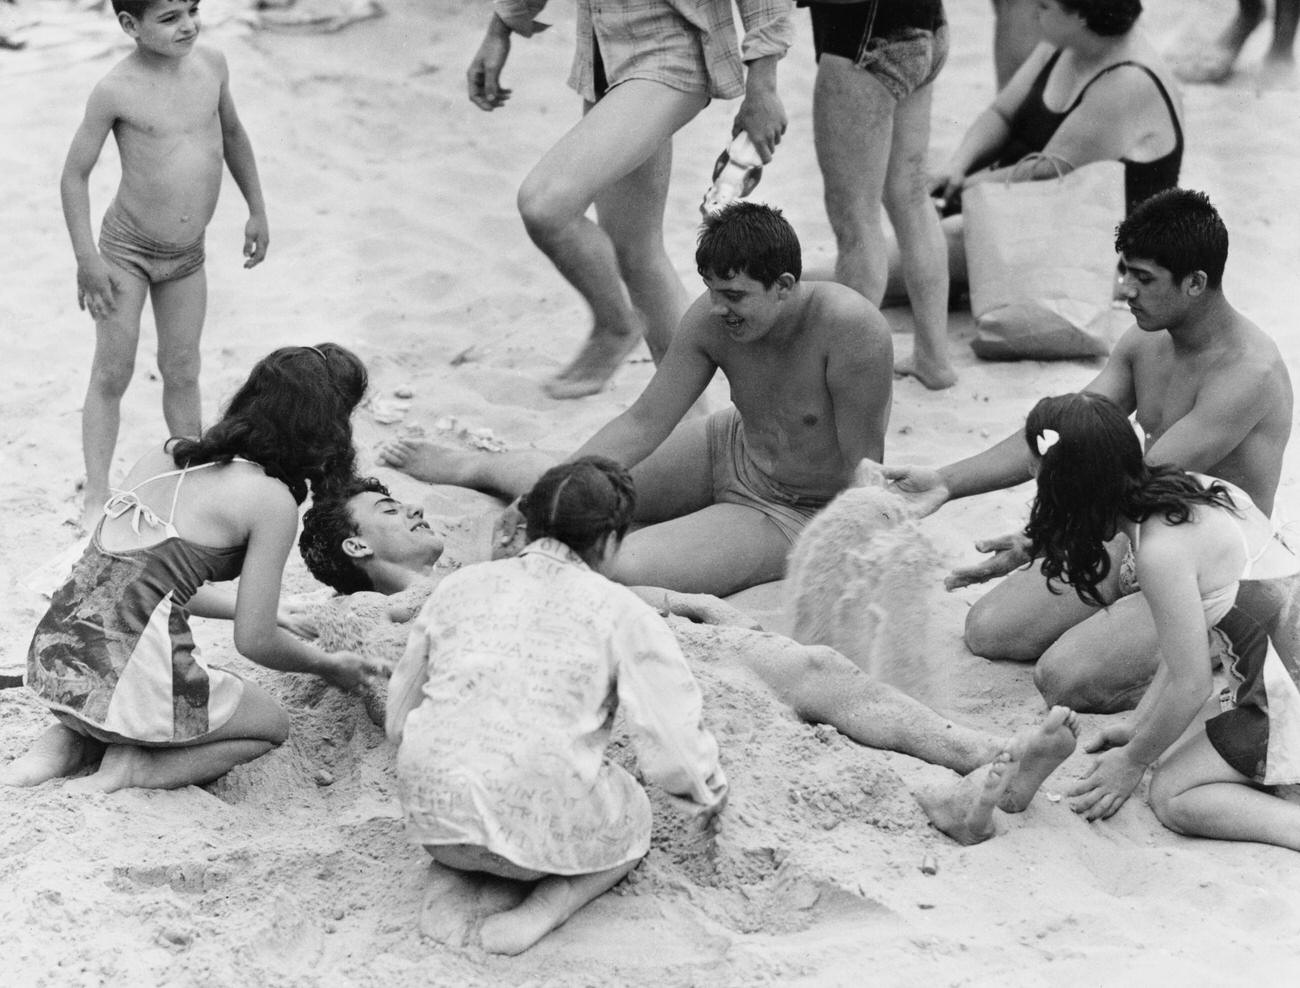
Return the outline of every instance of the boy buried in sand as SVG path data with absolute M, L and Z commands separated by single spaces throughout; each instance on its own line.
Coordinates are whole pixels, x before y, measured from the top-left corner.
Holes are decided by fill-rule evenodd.
M 390 689 L 385 729 L 398 748 L 398 781 L 409 832 L 434 858 L 422 922 L 424 933 L 443 941 L 482 918 L 481 943 L 491 953 L 519 954 L 622 879 L 649 850 L 650 801 L 634 779 L 603 756 L 619 703 L 637 743 L 641 772 L 708 820 L 723 808 L 727 788 L 713 737 L 702 727 L 700 692 L 670 630 L 653 608 L 602 576 L 631 522 L 635 493 L 628 473 L 610 460 L 587 456 L 548 470 L 521 502 L 530 544 L 519 557 L 466 567 L 442 581 L 420 615 Z M 484 904 L 485 875 L 520 883 L 511 903 Z
M 809 519 L 847 485 L 862 458 L 882 459 L 892 391 L 892 350 L 888 327 L 878 310 L 853 290 L 837 284 L 800 282 L 801 252 L 797 237 L 779 210 L 740 201 L 705 219 L 695 259 L 708 291 L 691 306 L 652 380 L 633 405 L 603 428 L 574 455 L 607 455 L 631 469 L 638 491 L 637 530 L 626 538 L 608 574 L 617 582 L 723 595 L 781 577 L 791 545 Z M 401 438 L 384 445 L 379 462 L 431 483 L 456 484 L 514 498 L 527 489 L 547 460 L 534 454 L 493 454 L 452 451 L 423 439 Z M 683 418 L 720 367 L 728 380 L 734 405 L 708 418 Z
M 146 295 L 151 297 L 156 324 L 165 421 L 171 436 L 192 437 L 200 434 L 199 341 L 205 313 L 204 231 L 214 212 L 221 182 L 223 157 L 249 206 L 244 248 L 246 269 L 261 263 L 269 244 L 265 209 L 251 145 L 237 115 L 229 87 L 226 61 L 218 52 L 194 47 L 199 31 L 198 0 L 112 0 L 119 24 L 136 41 L 137 50 L 118 63 L 94 89 L 67 157 L 61 181 L 62 206 L 77 262 L 78 304 L 96 320 L 96 348 L 81 422 L 86 475 L 81 523 L 89 529 L 109 495 L 109 474 L 119 426 L 120 401 L 133 373 L 142 310 Z M 88 179 L 110 130 L 117 140 L 123 172 L 117 194 L 104 216 L 97 250 L 91 229 Z
M 734 658 L 805 722 L 827 724 L 862 746 L 899 752 L 953 771 L 966 778 L 918 787 L 918 800 L 938 829 L 962 843 L 977 843 L 995 835 L 995 808 L 1014 814 L 1026 809 L 1043 781 L 1074 751 L 1078 719 L 1065 707 L 1052 708 L 1043 721 L 1009 739 L 956 723 L 886 683 L 874 680 L 832 648 L 801 645 L 780 635 L 764 633 L 742 612 L 715 597 L 643 587 L 632 589 L 647 602 L 693 624 L 671 619 L 670 624 L 691 664 L 726 662 Z M 373 659 L 395 664 L 405 645 L 409 623 L 433 591 L 442 544 L 424 523 L 420 508 L 395 501 L 377 480 L 357 478 L 315 498 L 303 521 L 300 549 L 312 575 L 346 595 L 312 607 L 301 616 L 319 631 L 319 643 L 328 650 L 355 649 Z

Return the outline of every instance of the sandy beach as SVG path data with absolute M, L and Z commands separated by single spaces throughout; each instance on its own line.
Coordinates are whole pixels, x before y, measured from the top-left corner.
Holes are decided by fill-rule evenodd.
M 755 682 L 719 660 L 699 663 L 708 724 L 718 737 L 733 792 L 714 851 L 706 855 L 681 840 L 679 818 L 660 813 L 650 854 L 631 878 L 518 959 L 447 948 L 420 938 L 417 923 L 427 859 L 403 834 L 389 746 L 357 700 L 308 679 L 262 670 L 235 654 L 228 624 L 194 621 L 206 658 L 266 685 L 291 713 L 294 734 L 283 747 L 205 788 L 72 797 L 59 783 L 0 793 L 0 929 L 7 951 L 0 980 L 12 986 L 613 985 L 1202 985 L 1290 983 L 1300 949 L 1300 855 L 1274 847 L 1181 838 L 1157 823 L 1140 791 L 1111 821 L 1088 825 L 1061 798 L 1088 761 L 1077 752 L 1050 779 L 1027 813 L 1002 819 L 996 840 L 964 849 L 930 827 L 911 792 L 951 774 L 908 757 L 860 748 L 829 728 L 801 724 Z M 602 395 L 556 403 L 540 387 L 588 333 L 584 306 L 528 239 L 514 206 L 518 182 L 581 108 L 564 84 L 573 48 L 572 4 L 552 2 L 550 32 L 515 43 L 505 78 L 515 94 L 506 109 L 485 115 L 466 100 L 463 72 L 481 36 L 488 4 L 474 0 L 383 0 L 383 14 L 332 32 L 254 30 L 236 0 L 204 0 L 205 41 L 227 54 L 235 99 L 257 155 L 272 229 L 269 258 L 253 271 L 242 270 L 243 201 L 229 180 L 207 237 L 209 300 L 203 350 L 204 409 L 209 420 L 255 360 L 277 345 L 336 341 L 355 349 L 370 366 L 373 393 L 355 423 L 365 465 L 382 439 L 414 426 L 461 442 L 566 453 L 633 400 L 653 372 L 647 351 L 636 353 Z M 90 88 L 131 45 L 108 14 L 77 12 L 57 0 L 25 0 L 27 48 L 0 52 L 0 161 L 7 187 L 0 255 L 10 275 L 0 297 L 1 553 L 0 668 L 20 667 L 43 604 L 30 576 L 75 543 L 80 411 L 93 349 L 93 324 L 76 306 L 75 266 L 59 207 L 58 174 Z M 1300 134 L 1294 92 L 1257 92 L 1252 72 L 1267 39 L 1259 32 L 1226 85 L 1184 87 L 1187 141 L 1182 184 L 1209 192 L 1233 237 L 1224 288 L 1230 300 L 1277 339 L 1295 378 L 1299 374 Z M 1084 385 L 1100 363 L 981 363 L 970 354 L 970 314 L 951 314 L 959 384 L 938 394 L 909 379 L 896 382 L 886 462 L 939 465 L 977 451 L 1019 426 L 1034 399 Z M 953 718 L 1010 735 L 1043 716 L 1030 666 L 976 660 L 960 641 L 976 588 L 933 596 L 921 635 L 940 656 Z M 798 13 L 798 41 L 779 69 L 790 128 L 753 197 L 781 206 L 801 235 L 808 267 L 834 254 L 812 145 L 811 92 L 815 69 L 806 14 Z M 993 92 L 988 0 L 949 0 L 954 52 L 936 87 L 932 158 L 943 161 Z M 716 102 L 678 135 L 666 231 L 670 254 L 692 292 L 697 205 L 736 108 Z M 1024 487 L 950 505 L 922 524 L 937 553 L 933 572 L 974 559 L 973 540 L 1021 527 L 1031 492 Z M 114 477 L 164 435 L 152 322 L 146 317 L 135 378 L 126 396 Z M 469 517 L 493 507 L 492 499 L 373 469 L 400 497 L 420 501 L 461 561 L 474 556 Z M 1147 0 L 1146 28 L 1164 51 L 1211 32 L 1235 5 L 1225 0 Z M 0 760 L 17 756 L 49 721 L 45 708 L 23 689 L 0 691 Z M 90 182 L 96 224 L 117 183 L 117 156 L 110 141 Z M 772 630 L 782 627 L 779 586 L 739 598 Z M 1300 519 L 1300 480 L 1292 451 L 1277 499 L 1284 518 Z M 320 592 L 295 554 L 286 577 L 287 593 Z M 911 348 L 907 310 L 888 310 L 897 352 Z M 709 393 L 717 406 L 728 398 L 720 378 Z

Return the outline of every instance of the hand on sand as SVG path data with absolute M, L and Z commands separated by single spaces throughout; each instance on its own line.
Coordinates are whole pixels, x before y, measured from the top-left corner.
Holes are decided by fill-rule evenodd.
M 526 522 L 516 500 L 504 509 L 493 524 L 491 543 L 491 559 L 495 560 L 517 556 L 527 544 Z
M 364 686 L 372 686 L 376 680 L 387 679 L 391 674 L 391 666 L 382 660 L 367 658 L 354 652 L 342 651 L 327 654 L 330 661 L 329 669 L 319 674 L 326 680 L 345 692 L 350 692 Z
M 1119 722 L 1107 726 L 1101 730 L 1091 734 L 1084 740 L 1082 749 L 1086 752 L 1095 753 L 1125 745 L 1131 741 L 1134 731 L 1131 725 L 1123 722 Z
M 904 498 L 916 518 L 925 517 L 937 510 L 949 499 L 951 493 L 940 472 L 934 469 L 906 466 L 898 467 L 882 466 L 881 471 L 884 479 L 889 481 L 888 489 Z
M 1147 768 L 1146 764 L 1133 761 L 1126 745 L 1108 749 L 1096 759 L 1087 773 L 1069 793 L 1073 800 L 1070 808 L 1090 821 L 1108 818 L 1119 810 L 1139 784 Z
M 277 611 L 277 625 L 302 639 L 311 640 L 319 637 L 319 629 L 315 619 L 316 605 L 299 601 L 282 601 Z
M 668 613 L 685 618 L 695 623 L 722 626 L 734 626 L 756 631 L 763 630 L 760 624 L 747 613 L 715 596 L 707 594 L 692 594 L 665 592 L 663 606 Z
M 89 314 L 97 321 L 114 312 L 116 305 L 116 298 L 123 288 L 122 280 L 97 254 L 95 259 L 87 264 L 77 266 L 78 306 Z
M 265 215 L 251 215 L 245 224 L 244 237 L 243 256 L 245 257 L 244 268 L 249 269 L 258 265 L 265 259 L 269 245 L 269 230 Z
M 510 30 L 495 14 L 491 20 L 486 34 L 466 73 L 469 100 L 482 110 L 491 111 L 504 105 L 511 95 L 511 90 L 500 86 L 500 74 L 506 62 L 510 49 Z
M 975 547 L 979 552 L 992 553 L 991 557 L 976 565 L 954 569 L 944 580 L 945 589 L 951 591 L 967 586 L 982 583 L 1008 574 L 1032 562 L 1029 538 L 1018 532 L 976 542 Z

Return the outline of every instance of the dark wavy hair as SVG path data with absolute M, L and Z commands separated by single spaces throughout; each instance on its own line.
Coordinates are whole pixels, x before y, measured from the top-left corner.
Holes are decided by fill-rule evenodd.
M 793 229 L 780 210 L 760 203 L 736 201 L 705 217 L 698 239 L 695 258 L 698 272 L 705 277 L 730 278 L 742 273 L 770 288 L 783 273 L 790 273 L 797 279 L 802 275 L 801 245 Z
M 1058 0 L 1062 8 L 1082 18 L 1090 31 L 1101 36 L 1118 36 L 1127 33 L 1133 26 L 1143 11 L 1142 3 L 1138 0 Z
M 1033 558 L 1040 558 L 1043 576 L 1071 585 L 1083 602 L 1099 606 L 1104 603 L 1096 590 L 1111 571 L 1105 543 L 1114 536 L 1120 517 L 1140 523 L 1156 514 L 1172 525 L 1188 522 L 1194 506 L 1207 505 L 1236 510 L 1225 486 L 1215 482 L 1207 488 L 1183 469 L 1167 465 L 1149 466 L 1129 419 L 1112 401 L 1100 395 L 1085 392 L 1041 399 L 1031 410 L 1023 434 L 1033 456 L 1038 459 L 1037 490 L 1025 534 L 1031 541 Z M 1039 445 L 1050 431 L 1059 437 L 1040 456 Z
M 324 343 L 317 346 L 294 346 L 277 349 L 259 361 L 227 404 L 221 418 L 198 438 L 172 437 L 169 449 L 178 468 L 210 462 L 227 463 L 238 456 L 260 465 L 267 475 L 286 483 L 299 505 L 306 499 L 309 487 L 315 492 L 355 475 L 355 453 L 352 442 L 351 415 L 365 393 L 368 381 L 366 367 L 356 355 L 338 344 Z
M 1208 288 L 1220 288 L 1228 255 L 1229 241 L 1227 228 L 1205 192 L 1175 188 L 1161 191 L 1138 204 L 1117 228 L 1115 246 L 1116 252 L 1134 259 L 1148 259 L 1169 270 L 1175 282 L 1179 282 L 1196 270 L 1205 271 Z
M 519 507 L 526 521 L 526 537 L 530 541 L 546 537 L 558 539 L 587 561 L 602 541 L 611 534 L 622 540 L 630 526 L 635 509 L 636 499 L 634 484 L 628 471 L 613 460 L 596 456 L 587 456 L 555 466 L 545 472 L 520 502 Z
M 353 476 L 330 487 L 323 493 L 313 495 L 312 504 L 305 514 L 298 544 L 300 554 L 309 571 L 316 580 L 331 587 L 341 594 L 375 590 L 372 580 L 343 549 L 343 542 L 359 533 L 359 528 L 350 506 L 351 498 L 370 491 L 389 498 L 390 492 L 378 479 L 371 477 L 364 478 Z

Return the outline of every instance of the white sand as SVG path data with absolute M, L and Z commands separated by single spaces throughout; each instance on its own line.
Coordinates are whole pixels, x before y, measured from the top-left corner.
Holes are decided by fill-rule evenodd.
M 650 859 L 622 886 L 518 960 L 455 952 L 421 940 L 415 927 L 425 860 L 403 837 L 394 796 L 391 752 L 357 702 L 303 679 L 256 670 L 233 653 L 228 626 L 197 621 L 207 656 L 267 683 L 293 714 L 291 743 L 210 788 L 71 798 L 56 784 L 0 796 L 0 926 L 6 946 L 2 980 L 7 985 L 832 984 L 962 985 L 1279 983 L 1293 978 L 1300 858 L 1282 849 L 1181 839 L 1159 826 L 1139 793 L 1114 820 L 1090 826 L 1044 796 L 987 845 L 961 849 L 930 828 L 907 790 L 943 774 L 912 759 L 857 749 L 830 730 L 799 725 L 750 684 L 710 667 L 701 676 L 734 791 L 712 859 L 684 845 L 672 814 L 661 813 Z M 581 304 L 528 241 L 514 208 L 514 191 L 529 167 L 579 112 L 564 84 L 574 33 L 568 4 L 555 3 L 553 31 L 515 46 L 507 77 L 516 94 L 507 109 L 485 116 L 464 99 L 463 70 L 480 36 L 485 4 L 391 0 L 388 15 L 331 35 L 243 34 L 234 22 L 206 33 L 229 56 L 235 96 L 256 150 L 270 209 L 271 255 L 255 272 L 241 270 L 243 203 L 231 182 L 208 234 L 210 298 L 203 384 L 210 413 L 270 346 L 336 340 L 357 348 L 372 369 L 375 396 L 413 388 L 407 419 L 430 428 L 445 415 L 521 446 L 566 452 L 633 399 L 652 371 L 647 362 L 627 366 L 604 396 L 562 404 L 545 399 L 538 384 L 573 352 L 588 328 Z M 92 325 L 75 307 L 74 268 L 60 214 L 56 178 L 87 93 L 126 41 L 93 23 L 82 41 L 0 53 L 0 169 L 5 177 L 3 256 L 0 480 L 4 491 L 3 664 L 20 663 L 42 602 L 20 584 L 27 573 L 69 545 L 80 461 L 78 415 L 91 355 Z M 1221 88 L 1188 88 L 1185 185 L 1209 190 L 1233 233 L 1228 297 L 1278 338 L 1295 371 L 1300 147 L 1293 94 L 1255 94 L 1248 71 Z M 887 459 L 940 464 L 1010 432 L 1036 397 L 1081 386 L 1096 369 L 1086 364 L 978 364 L 958 341 L 959 385 L 937 395 L 908 380 L 897 385 Z M 1042 716 L 1029 668 L 976 661 L 960 644 L 961 621 L 976 589 L 938 598 L 927 635 L 951 670 L 956 716 L 1009 733 Z M 786 208 L 813 264 L 831 254 L 810 133 L 810 38 L 801 14 L 799 46 L 780 70 L 791 128 L 757 195 Z M 989 4 L 952 2 L 955 52 L 936 89 L 935 158 L 944 157 L 992 92 Z M 669 214 L 669 247 L 689 285 L 697 201 L 735 106 L 713 105 L 680 136 Z M 947 563 L 970 558 L 971 541 L 1021 524 L 1027 489 L 950 506 L 925 526 Z M 151 328 L 145 329 L 138 375 L 126 399 L 118 470 L 163 436 Z M 15 689 L 0 695 L 0 759 L 17 755 L 49 720 L 36 700 Z M 1164 44 L 1229 0 L 1150 0 L 1149 27 Z M 386 475 L 397 491 L 449 517 L 486 502 Z M 108 147 L 91 186 L 97 216 L 116 185 L 116 154 Z M 1300 515 L 1294 459 L 1288 461 L 1278 502 L 1293 517 Z M 396 429 L 361 413 L 356 432 L 365 449 Z M 1077 754 L 1046 784 L 1047 796 L 1063 791 L 1087 761 Z M 287 581 L 293 591 L 313 586 L 296 561 Z M 221 0 L 204 0 L 208 21 L 220 20 Z M 1264 42 L 1254 38 L 1243 62 L 1249 70 Z M 924 856 L 937 858 L 938 874 L 921 874 Z M 68 18 L 66 3 L 38 8 Z

